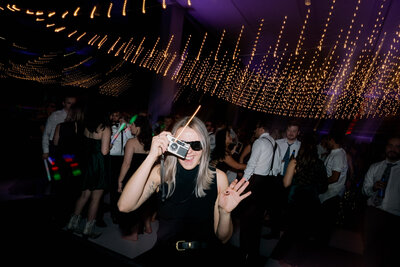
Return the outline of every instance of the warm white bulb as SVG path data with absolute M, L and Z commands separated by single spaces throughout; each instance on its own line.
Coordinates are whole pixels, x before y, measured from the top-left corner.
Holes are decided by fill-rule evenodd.
M 305 0 L 305 4 L 306 6 L 310 6 L 311 4 L 311 0 Z

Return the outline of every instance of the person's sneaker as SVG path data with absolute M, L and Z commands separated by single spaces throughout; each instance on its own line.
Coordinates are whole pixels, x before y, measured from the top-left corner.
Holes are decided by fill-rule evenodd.
M 102 233 L 101 232 L 97 232 L 95 231 L 95 227 L 96 221 L 94 220 L 92 221 L 90 221 L 86 222 L 85 227 L 82 234 L 83 238 L 90 238 L 94 239 L 99 237 Z
M 107 225 L 103 219 L 99 220 L 96 220 L 96 226 L 102 228 L 108 227 L 107 226 Z
M 79 215 L 72 215 L 67 225 L 66 229 L 69 231 L 75 232 L 76 231 L 79 229 L 79 225 L 81 218 L 81 216 Z

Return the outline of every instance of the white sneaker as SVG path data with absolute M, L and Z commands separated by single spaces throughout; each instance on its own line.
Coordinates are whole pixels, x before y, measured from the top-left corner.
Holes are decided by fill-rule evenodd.
M 95 224 L 96 220 L 94 220 L 86 222 L 84 229 L 82 234 L 83 234 L 84 237 L 95 239 L 99 237 L 102 233 L 100 232 L 95 232 Z
M 72 215 L 70 219 L 68 224 L 67 225 L 67 230 L 70 231 L 74 231 L 74 232 L 79 230 L 79 224 L 81 219 L 81 215 L 74 215 L 76 214 Z

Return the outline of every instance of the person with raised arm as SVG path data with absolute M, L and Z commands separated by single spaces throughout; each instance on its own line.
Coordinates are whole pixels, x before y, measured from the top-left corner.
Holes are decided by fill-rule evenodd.
M 127 183 L 118 202 L 120 212 L 129 212 L 139 208 L 153 193 L 157 194 L 158 200 L 158 206 L 157 217 L 159 224 L 156 243 L 153 248 L 134 259 L 136 262 L 145 266 L 158 266 L 167 262 L 176 266 L 198 266 L 208 264 L 211 258 L 221 262 L 239 262 L 236 258 L 222 257 L 225 246 L 232 236 L 233 228 L 231 217 L 231 213 L 243 199 L 249 196 L 251 192 L 242 194 L 248 185 L 247 180 L 233 181 L 229 186 L 226 174 L 218 169 L 209 168 L 210 146 L 207 129 L 201 120 L 192 116 L 193 121 L 187 116 L 176 122 L 171 132 L 163 132 L 153 137 L 152 143 L 149 154 Z M 187 153 L 184 158 L 168 152 L 171 139 L 170 135 L 189 146 Z M 158 162 L 161 156 L 161 163 Z

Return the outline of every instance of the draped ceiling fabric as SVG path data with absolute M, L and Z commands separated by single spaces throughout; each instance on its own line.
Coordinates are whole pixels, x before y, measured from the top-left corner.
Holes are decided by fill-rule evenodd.
M 187 90 L 218 98 L 251 110 L 289 117 L 344 119 L 367 118 L 378 118 L 398 115 L 400 104 L 400 0 L 202 0 L 146 1 L 142 0 L 108 1 L 15 1 L 0 1 L 0 19 L 2 23 L 18 23 L 23 26 L 16 31 L 2 26 L 0 32 L 2 53 L 0 57 L 0 78 L 11 77 L 18 79 L 31 80 L 46 84 L 57 84 L 86 88 L 97 87 L 102 94 L 118 96 L 131 89 L 136 78 L 131 66 L 136 66 L 175 82 L 179 90 L 174 97 L 178 98 Z M 170 8 L 179 8 L 185 10 L 186 20 L 178 39 L 172 31 L 167 37 L 162 29 L 162 12 Z

